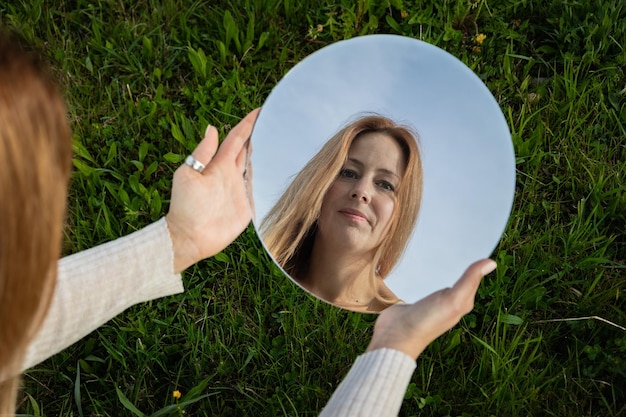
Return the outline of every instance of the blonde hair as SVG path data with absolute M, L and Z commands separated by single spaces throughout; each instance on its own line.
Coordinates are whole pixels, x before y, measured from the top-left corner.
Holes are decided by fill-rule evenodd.
M 409 127 L 397 124 L 391 119 L 377 115 L 370 115 L 358 119 L 344 127 L 332 137 L 298 174 L 261 223 L 261 233 L 268 250 L 285 271 L 297 280 L 306 273 L 316 230 L 317 220 L 320 214 L 323 199 L 345 163 L 352 143 L 361 135 L 371 132 L 383 133 L 394 139 L 402 148 L 405 165 L 404 175 L 397 190 L 397 203 L 390 229 L 377 249 L 373 258 L 370 284 L 378 301 L 388 305 L 399 301 L 386 298 L 378 293 L 376 283 L 376 276 L 387 277 L 403 253 L 413 230 L 421 202 L 422 188 L 422 163 L 416 135 Z
M 24 43 L 13 35 L 0 31 L 0 162 L 0 193 L 3 197 L 0 206 L 0 415 L 14 415 L 15 401 L 20 380 L 19 372 L 26 348 L 38 329 L 47 310 L 55 286 L 57 263 L 60 253 L 62 229 L 71 163 L 71 133 L 67 121 L 65 104 L 38 56 L 22 47 Z

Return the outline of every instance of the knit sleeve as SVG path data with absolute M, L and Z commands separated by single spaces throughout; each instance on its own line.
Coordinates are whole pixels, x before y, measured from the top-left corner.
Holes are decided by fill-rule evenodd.
M 82 252 L 64 258 L 59 261 L 57 281 L 50 307 L 39 331 L 29 346 L 22 369 L 27 369 L 68 347 L 129 307 L 138 303 L 184 291 L 181 275 L 173 273 L 173 248 L 165 218 L 158 221 L 132 234 Z
M 321 417 L 344 416 L 397 416 L 401 406 L 406 390 L 417 363 L 409 356 L 399 351 L 391 349 L 378 349 L 359 356 L 345 378 L 339 386 L 320 415 Z

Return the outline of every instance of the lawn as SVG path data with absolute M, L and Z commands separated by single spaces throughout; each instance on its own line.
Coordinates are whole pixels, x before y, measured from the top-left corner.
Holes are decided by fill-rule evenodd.
M 17 30 L 47 52 L 66 96 L 74 132 L 75 155 L 64 249 L 66 255 L 127 234 L 162 217 L 167 211 L 172 173 L 194 147 L 208 122 L 223 134 L 250 110 L 261 105 L 280 78 L 305 56 L 333 42 L 371 33 L 393 33 L 420 39 L 445 49 L 473 69 L 491 90 L 509 122 L 516 154 L 517 181 L 514 207 L 502 240 L 492 255 L 500 267 L 480 287 L 474 311 L 421 355 L 401 410 L 403 416 L 626 416 L 626 75 L 626 4 L 622 1 L 455 0 L 412 2 L 405 0 L 253 0 L 231 1 L 143 0 L 0 0 L 0 22 Z M 184 272 L 186 293 L 135 306 L 66 350 L 27 372 L 18 412 L 36 416 L 81 416 L 206 415 L 231 416 L 317 415 L 368 341 L 376 317 L 337 310 L 302 293 L 271 264 L 251 226 L 226 251 Z

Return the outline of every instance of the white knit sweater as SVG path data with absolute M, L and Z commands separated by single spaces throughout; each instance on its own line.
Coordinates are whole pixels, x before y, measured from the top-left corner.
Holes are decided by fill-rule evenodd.
M 76 342 L 132 305 L 184 291 L 181 275 L 173 273 L 173 249 L 166 222 L 164 218 L 130 235 L 85 251 L 64 258 L 59 261 L 58 280 L 49 311 L 38 334 L 29 347 L 22 369 L 28 369 Z M 389 349 L 380 349 L 359 356 L 348 374 L 333 395 L 321 414 L 325 417 L 338 416 L 395 416 L 399 411 L 405 391 L 416 365 L 414 360 L 401 352 Z M 150 262 L 138 262 L 143 259 L 150 259 Z

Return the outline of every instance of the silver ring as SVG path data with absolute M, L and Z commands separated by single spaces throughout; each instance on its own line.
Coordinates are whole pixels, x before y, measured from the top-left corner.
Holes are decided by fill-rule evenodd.
M 185 164 L 187 165 L 197 172 L 201 174 L 204 170 L 205 169 L 205 165 L 200 162 L 191 155 L 188 155 L 185 160 Z

